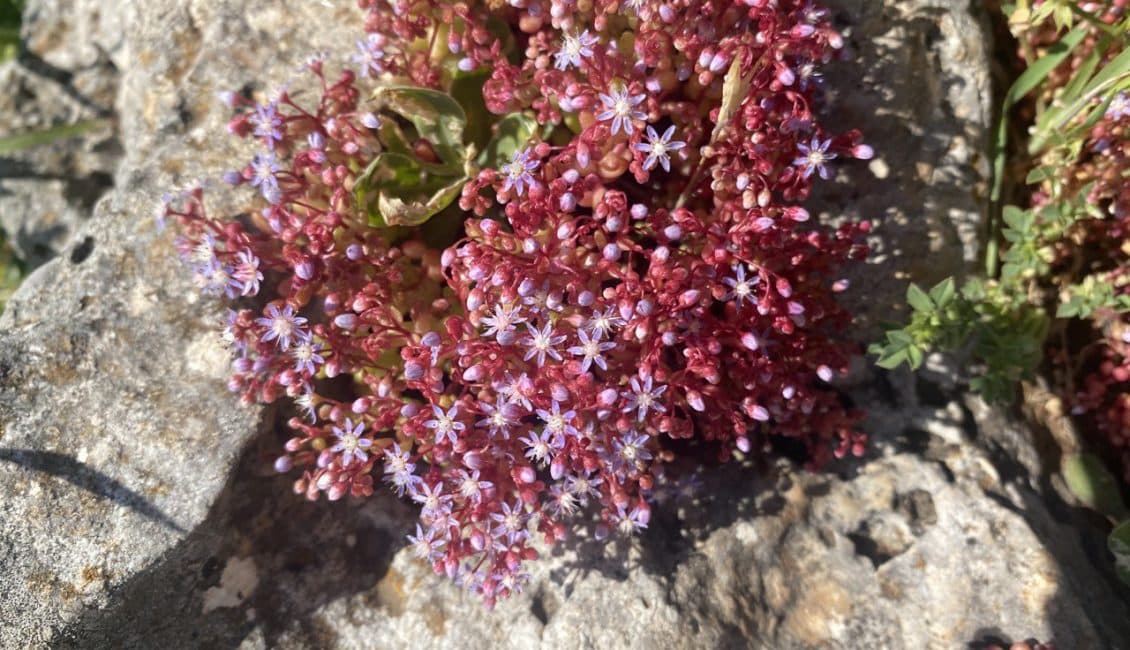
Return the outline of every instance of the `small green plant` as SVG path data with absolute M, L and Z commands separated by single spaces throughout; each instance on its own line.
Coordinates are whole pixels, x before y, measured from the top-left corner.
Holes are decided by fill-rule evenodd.
M 1024 30 L 1043 29 L 1038 38 L 1054 35 L 1052 42 L 1023 48 L 1034 59 L 1006 94 L 994 144 L 994 177 L 985 277 L 968 279 L 959 289 L 951 278 L 926 291 L 912 284 L 906 297 L 913 310 L 909 324 L 888 330 L 884 341 L 870 347 L 881 367 L 892 368 L 904 363 L 916 369 L 931 349 L 962 353 L 973 360 L 976 374 L 970 385 L 990 401 L 1009 401 L 1015 398 L 1018 381 L 1032 377 L 1042 361 L 1049 333 L 1062 331 L 1068 319 L 1106 318 L 1130 311 L 1130 293 L 1125 292 L 1124 264 L 1095 260 L 1086 243 L 1095 235 L 1090 225 L 1121 220 L 1124 198 L 1117 196 L 1128 173 L 1124 145 L 1128 110 L 1126 90 L 1130 88 L 1130 50 L 1126 50 L 1128 19 L 1088 14 L 1070 0 L 1051 0 L 1031 3 L 1025 0 L 1007 8 L 1012 26 Z M 1036 115 L 1027 148 L 1028 166 L 1025 182 L 1032 197 L 1028 208 L 1000 204 L 1008 169 L 1009 113 L 1022 99 L 1036 95 Z M 1089 174 L 1072 173 L 1081 168 Z
M 0 63 L 14 58 L 18 52 L 19 44 L 19 34 L 24 0 L 0 0 Z
M 948 351 L 972 361 L 971 388 L 990 401 L 1011 402 L 1021 381 L 1034 379 L 1038 369 L 1050 372 L 1073 418 L 1085 418 L 1085 430 L 1103 434 L 1082 441 L 1071 424 L 1071 440 L 1060 441 L 1063 453 L 1062 476 L 1079 503 L 1106 516 L 1115 526 L 1108 541 L 1119 577 L 1130 585 L 1130 516 L 1118 482 L 1101 457 L 1081 450 L 1085 446 L 1121 453 L 1125 479 L 1130 481 L 1130 323 L 1125 315 L 1130 312 L 1130 152 L 1130 21 L 1123 1 L 1100 8 L 1070 0 L 1021 0 L 1005 9 L 1027 66 L 1006 94 L 993 145 L 993 181 L 984 277 L 968 279 L 960 288 L 949 278 L 927 292 L 912 284 L 906 297 L 913 311 L 909 323 L 889 329 L 883 341 L 870 347 L 880 367 L 920 366 L 929 351 Z M 1010 160 L 1010 114 L 1030 98 L 1034 112 L 1026 146 Z M 1024 178 L 1015 194 L 1018 205 L 1004 205 L 1007 182 L 1010 177 Z

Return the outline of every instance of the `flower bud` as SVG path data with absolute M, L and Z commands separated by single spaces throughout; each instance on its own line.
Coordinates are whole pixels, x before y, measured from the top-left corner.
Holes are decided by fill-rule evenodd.
M 353 330 L 357 325 L 358 320 L 356 315 L 351 313 L 343 313 L 345 314 L 340 314 L 334 318 L 334 325 L 339 328 L 345 330 Z

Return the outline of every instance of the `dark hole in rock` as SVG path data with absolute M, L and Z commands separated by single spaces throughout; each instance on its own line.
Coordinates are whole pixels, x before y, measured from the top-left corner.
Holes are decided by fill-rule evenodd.
M 69 257 L 72 264 L 80 264 L 88 258 L 93 251 L 94 247 L 94 241 L 92 237 L 87 236 L 76 246 L 72 250 Z

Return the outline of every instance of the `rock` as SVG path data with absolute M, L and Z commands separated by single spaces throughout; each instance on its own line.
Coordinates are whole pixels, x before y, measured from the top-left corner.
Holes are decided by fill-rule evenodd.
M 124 64 L 122 20 L 117 5 L 87 0 L 72 2 L 39 2 L 28 5 L 22 27 L 25 44 L 17 59 L 0 65 L 0 86 L 7 90 L 0 98 L 0 137 L 33 132 L 75 123 L 94 123 L 95 127 L 82 134 L 0 157 L 0 228 L 7 233 L 16 253 L 31 268 L 36 268 L 68 247 L 81 223 L 90 217 L 94 203 L 110 188 L 121 151 L 111 120 L 118 89 L 117 65 Z
M 853 288 L 844 298 L 856 317 L 853 333 L 862 343 L 877 340 L 881 322 L 897 322 L 906 317 L 905 286 L 910 280 L 929 287 L 948 276 L 961 276 L 981 259 L 980 243 L 987 207 L 990 166 L 987 153 L 994 108 L 990 69 L 991 37 L 981 5 L 960 0 L 909 0 L 881 2 L 870 0 L 834 0 L 824 3 L 832 9 L 834 23 L 843 31 L 849 55 L 823 70 L 828 94 L 823 120 L 834 132 L 859 128 L 877 153 L 873 161 L 839 165 L 835 182 L 819 184 L 814 188 L 814 209 L 826 219 L 870 219 L 874 225 L 871 259 L 849 273 Z
M 1130 638 L 1126 596 L 1106 562 L 1099 528 L 1081 524 L 1046 485 L 1048 468 L 1026 444 L 1036 433 L 1005 417 L 1009 443 L 1026 461 L 1010 466 L 1006 456 L 975 444 L 991 426 L 949 387 L 920 385 L 906 375 L 860 372 L 843 386 L 870 413 L 871 457 L 810 475 L 784 463 L 707 469 L 693 495 L 674 495 L 657 509 L 647 533 L 606 547 L 582 535 L 532 565 L 533 581 L 526 591 L 487 614 L 478 602 L 413 559 L 402 541 L 413 520 L 413 509 L 383 492 L 365 502 L 307 503 L 269 468 L 281 434 L 272 408 L 242 407 L 225 391 L 226 355 L 214 331 L 219 305 L 196 300 L 166 234 L 153 229 L 151 214 L 162 191 L 218 174 L 248 152 L 222 134 L 228 112 L 214 100 L 218 91 L 247 85 L 266 93 L 313 50 L 326 49 L 340 57 L 355 39 L 351 4 L 285 0 L 254 7 L 238 1 L 114 3 L 99 13 L 80 0 L 72 24 L 60 4 L 32 0 L 36 26 L 57 65 L 83 65 L 104 53 L 121 68 L 117 101 L 122 158 L 111 194 L 100 201 L 68 250 L 27 279 L 0 320 L 0 504 L 0 647 L 490 648 L 657 647 L 888 648 L 959 647 L 988 638 L 1052 640 L 1078 648 L 1107 648 Z M 976 241 L 968 236 L 980 219 L 985 129 L 989 122 L 987 63 L 978 19 L 958 0 L 835 0 L 836 12 L 863 64 L 838 64 L 828 75 L 837 126 L 863 128 L 882 155 L 878 162 L 843 166 L 844 181 L 821 196 L 826 213 L 882 218 L 878 262 L 856 278 L 857 295 L 868 300 L 867 318 L 888 317 L 908 275 L 921 280 L 952 267 L 917 268 L 934 245 L 960 270 Z M 216 203 L 231 206 L 247 199 L 219 191 Z

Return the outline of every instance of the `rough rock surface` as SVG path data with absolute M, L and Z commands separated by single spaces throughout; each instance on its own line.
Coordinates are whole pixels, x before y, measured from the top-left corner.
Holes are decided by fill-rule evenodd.
M 785 463 L 709 472 L 698 491 L 659 508 L 647 534 L 608 550 L 581 538 L 534 565 L 534 582 L 526 592 L 487 615 L 477 602 L 412 560 L 402 541 L 412 518 L 410 508 L 384 495 L 361 503 L 309 504 L 288 493 L 287 480 L 269 472 L 274 416 L 269 409 L 240 407 L 224 390 L 225 354 L 212 330 L 218 306 L 196 301 L 171 251 L 170 234 L 154 230 L 151 215 L 161 191 L 223 170 L 240 151 L 222 133 L 227 113 L 213 98 L 222 89 L 286 80 L 299 60 L 321 47 L 340 54 L 353 40 L 351 4 L 285 0 L 255 7 L 235 0 L 129 3 L 116 14 L 95 3 L 31 1 L 37 34 L 60 34 L 55 65 L 82 65 L 108 50 L 121 71 L 117 102 L 123 157 L 112 194 L 100 202 L 68 251 L 29 278 L 0 320 L 0 629 L 0 647 L 492 648 L 589 647 L 950 648 L 985 640 L 1051 639 L 1071 648 L 1116 648 L 1130 638 L 1126 591 L 1115 584 L 1095 529 L 1046 486 L 1056 459 L 1041 460 L 1039 433 L 959 399 L 944 385 L 862 371 L 843 388 L 871 412 L 872 456 L 819 475 L 798 474 Z M 844 165 L 844 182 L 821 196 L 827 213 L 881 217 L 882 259 L 856 283 L 875 318 L 899 301 L 906 274 L 923 280 L 945 270 L 920 267 L 928 250 L 938 259 L 968 260 L 982 204 L 977 196 L 990 103 L 983 36 L 967 2 L 956 0 L 836 0 L 832 5 L 864 67 L 841 64 L 828 74 L 837 125 L 863 128 L 883 156 L 871 165 Z M 1000 453 L 1001 440 L 1025 463 Z
M 979 256 L 989 182 L 988 139 L 993 118 L 992 85 L 989 62 L 992 47 L 983 3 L 954 0 L 836 0 L 824 3 L 833 10 L 833 21 L 844 33 L 849 56 L 824 69 L 828 98 L 824 121 L 834 130 L 861 129 L 878 154 L 869 163 L 840 165 L 835 182 L 815 185 L 813 202 L 824 218 L 870 219 L 874 225 L 871 259 L 851 274 L 854 290 L 847 300 L 856 315 L 858 341 L 875 341 L 881 322 L 897 321 L 905 315 L 904 287 L 910 280 L 929 286 L 951 275 L 961 276 Z
M 0 65 L 0 86 L 6 90 L 0 96 L 0 137 L 37 131 L 78 122 L 98 123 L 85 133 L 0 158 L 0 227 L 6 232 L 19 257 L 34 269 L 68 247 L 77 228 L 90 216 L 94 203 L 110 188 L 121 151 L 111 117 L 117 94 L 117 66 L 123 63 L 122 37 L 112 37 L 122 22 L 105 3 L 89 2 L 74 3 L 44 2 L 29 6 L 22 30 L 27 39 L 18 59 Z

